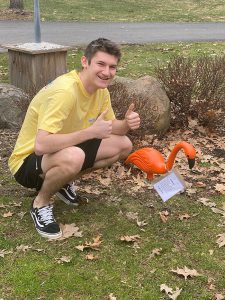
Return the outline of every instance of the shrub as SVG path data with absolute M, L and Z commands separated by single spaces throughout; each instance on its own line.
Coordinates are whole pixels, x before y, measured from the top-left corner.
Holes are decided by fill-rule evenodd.
M 218 118 L 225 115 L 225 56 L 219 57 L 215 57 L 203 56 L 196 59 L 179 56 L 172 59 L 166 67 L 156 67 L 155 72 L 156 76 L 161 82 L 165 88 L 168 96 L 171 102 L 171 125 L 175 127 L 186 126 L 188 125 L 188 116 L 196 117 L 203 125 L 207 125 L 212 127 L 216 127 L 218 122 Z
M 182 126 L 187 125 L 188 117 L 188 113 L 190 108 L 191 100 L 196 81 L 195 73 L 193 67 L 193 59 L 189 58 L 180 57 L 176 57 L 171 60 L 166 67 L 160 67 L 158 66 L 155 70 L 156 77 L 160 80 L 164 87 L 171 102 L 171 125 L 178 127 Z

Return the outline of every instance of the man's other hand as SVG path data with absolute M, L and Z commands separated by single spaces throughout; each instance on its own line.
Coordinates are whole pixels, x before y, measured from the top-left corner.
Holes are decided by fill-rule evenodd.
M 110 136 L 112 132 L 112 122 L 111 120 L 107 121 L 106 122 L 105 117 L 108 112 L 108 108 L 103 112 L 101 113 L 92 126 L 93 131 L 94 130 L 96 138 L 102 139 L 110 137 Z
M 138 113 L 134 111 L 134 103 L 131 103 L 125 115 L 125 119 L 129 128 L 132 130 L 137 129 L 140 127 L 140 118 Z

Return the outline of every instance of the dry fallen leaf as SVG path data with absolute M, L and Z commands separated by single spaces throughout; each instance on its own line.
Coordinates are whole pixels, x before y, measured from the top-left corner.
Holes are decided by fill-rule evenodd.
M 109 300 L 116 300 L 117 298 L 112 294 L 114 293 L 110 293 L 108 299 Z
M 188 196 L 193 196 L 191 195 L 196 194 L 197 190 L 196 188 L 188 188 L 187 187 L 186 192 Z
M 153 249 L 149 257 L 150 259 L 155 257 L 156 256 L 161 254 L 162 248 L 157 248 Z
M 225 202 L 223 202 L 222 204 L 222 208 L 225 212 Z
M 166 209 L 165 211 L 159 212 L 160 217 L 163 223 L 166 223 L 168 219 L 169 213 Z
M 214 251 L 215 250 L 209 250 L 209 254 L 212 255 L 213 255 Z
M 110 179 L 112 178 L 105 178 L 99 177 L 98 179 L 101 184 L 105 186 L 109 186 L 112 180 Z
M 33 249 L 33 251 L 42 252 L 46 251 L 45 250 L 40 248 L 35 248 L 37 249 Z
M 134 235 L 132 236 L 121 236 L 120 239 L 121 241 L 130 242 L 138 242 L 140 238 L 140 236 L 138 235 Z
M 174 292 L 173 289 L 169 287 L 165 284 L 161 284 L 160 287 L 160 291 L 164 291 L 168 296 L 171 299 L 176 300 L 177 298 L 180 294 L 182 290 L 182 288 L 180 289 L 176 287 L 176 289 Z
M 217 239 L 217 243 L 219 246 L 219 248 L 225 245 L 225 233 L 217 235 L 219 238 Z
M 215 189 L 221 193 L 221 194 L 225 195 L 225 184 L 221 184 L 217 183 L 215 186 Z
M 136 222 L 138 226 L 138 227 L 142 227 L 147 225 L 148 223 L 145 221 L 139 221 L 138 218 Z
M 12 217 L 13 213 L 11 213 L 10 211 L 3 214 L 4 219 L 5 218 L 10 217 Z
M 221 300 L 225 299 L 225 296 L 221 295 L 223 294 L 217 293 L 215 295 L 215 300 Z
M 182 220 L 186 220 L 190 218 L 190 215 L 186 213 L 182 215 L 179 215 L 179 218 L 182 222 Z
M 96 238 L 93 238 L 93 242 L 88 242 L 86 241 L 84 245 L 80 245 L 75 247 L 77 249 L 81 251 L 84 251 L 84 249 L 88 249 L 99 250 L 99 248 L 102 242 L 101 237 L 99 234 Z
M 101 237 L 99 234 L 96 238 L 93 238 L 93 242 L 91 243 L 87 243 L 87 245 L 93 249 L 98 248 L 100 247 L 98 246 L 100 246 L 102 242 Z
M 211 290 L 215 290 L 215 286 L 213 282 L 214 282 L 214 279 L 209 277 L 208 279 L 207 286 L 208 284 L 208 289 Z
M 1 250 L 0 251 L 0 257 L 4 258 L 4 256 L 8 254 L 12 254 L 14 252 L 12 251 L 8 251 L 4 249 L 3 249 Z
M 23 245 L 21 245 L 16 247 L 16 250 L 20 251 L 25 252 L 33 247 L 26 245 L 21 244 Z
M 69 263 L 70 262 L 72 258 L 69 256 L 63 256 L 61 258 L 57 258 L 54 260 L 58 261 L 56 262 L 60 264 L 63 263 Z
M 126 173 L 125 168 L 124 166 L 119 166 L 117 170 L 117 174 L 116 172 L 117 176 L 117 178 L 122 179 L 125 177 L 126 177 Z
M 22 203 L 23 202 L 14 202 L 10 204 L 12 205 L 11 206 L 17 207 L 21 207 Z
M 199 188 L 205 188 L 206 186 L 206 184 L 202 182 L 199 181 L 195 183 L 195 186 Z
M 211 207 L 216 207 L 216 203 L 212 202 L 210 202 L 208 198 L 200 198 L 198 201 L 202 203 L 203 205 Z
M 85 257 L 87 260 L 94 260 L 98 259 L 98 256 L 96 256 L 92 253 L 87 254 Z
M 65 239 L 73 236 L 78 237 L 82 237 L 82 232 L 80 232 L 78 227 L 73 223 L 71 224 L 60 224 L 60 227 L 62 231 L 62 237 L 56 240 L 63 240 Z
M 138 217 L 138 213 L 136 212 L 128 212 L 127 211 L 126 216 L 129 220 L 137 220 Z
M 0 204 L 0 208 L 5 208 L 9 206 L 9 205 Z
M 132 176 L 132 178 L 134 182 L 134 184 L 132 188 L 131 189 L 136 192 L 143 187 L 146 187 L 146 183 L 143 177 L 142 179 L 138 173 L 137 177 Z
M 177 268 L 176 270 L 171 270 L 172 272 L 185 277 L 185 281 L 188 277 L 189 276 L 191 277 L 196 276 L 200 276 L 200 274 L 194 269 L 190 270 L 192 269 L 188 269 L 186 266 L 182 269 Z
M 216 207 L 212 207 L 211 210 L 215 213 L 220 214 L 224 216 L 225 216 L 225 211 L 217 208 Z
M 21 218 L 19 219 L 23 219 L 23 217 L 28 213 L 26 212 L 21 212 L 23 211 L 19 212 L 17 215 Z
M 86 248 L 89 248 L 87 246 L 83 245 L 77 245 L 79 246 L 74 247 L 80 251 L 82 251 Z
M 91 185 L 87 185 L 84 187 L 80 187 L 79 190 L 84 192 L 88 194 L 92 194 L 99 195 L 102 193 L 102 190 L 100 190 L 96 187 L 90 186 Z

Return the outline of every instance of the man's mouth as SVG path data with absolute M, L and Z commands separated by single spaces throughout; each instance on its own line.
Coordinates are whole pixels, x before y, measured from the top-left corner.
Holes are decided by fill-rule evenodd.
M 99 78 L 100 79 L 106 81 L 110 79 L 110 77 L 104 77 L 97 75 Z

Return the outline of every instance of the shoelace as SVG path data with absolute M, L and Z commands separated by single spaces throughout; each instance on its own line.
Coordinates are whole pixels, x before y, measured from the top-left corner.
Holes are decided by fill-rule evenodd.
M 75 183 L 73 182 L 68 185 L 68 189 L 70 189 L 70 190 L 76 197 L 76 192 Z
M 40 217 L 40 221 L 41 221 L 46 225 L 51 224 L 49 223 L 55 222 L 52 210 L 54 206 L 50 205 L 39 209 L 38 212 L 38 213 Z

